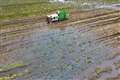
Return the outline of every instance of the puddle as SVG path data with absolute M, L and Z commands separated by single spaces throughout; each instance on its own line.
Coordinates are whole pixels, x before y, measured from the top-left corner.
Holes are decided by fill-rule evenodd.
M 120 4 L 119 3 L 117 4 L 109 4 L 98 6 L 96 7 L 100 8 L 111 9 L 117 10 L 120 10 Z
M 49 2 L 54 3 L 54 2 L 61 3 L 73 3 L 73 1 L 71 0 L 49 0 Z

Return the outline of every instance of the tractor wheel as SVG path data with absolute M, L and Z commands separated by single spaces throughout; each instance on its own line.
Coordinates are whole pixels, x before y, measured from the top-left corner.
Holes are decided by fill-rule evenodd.
M 47 16 L 46 21 L 49 25 L 51 23 L 51 19 L 48 17 Z

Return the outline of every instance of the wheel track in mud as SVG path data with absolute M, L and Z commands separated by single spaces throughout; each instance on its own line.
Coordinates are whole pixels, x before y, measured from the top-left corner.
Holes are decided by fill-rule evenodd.
M 99 20 L 92 23 L 88 23 L 84 25 L 80 25 L 82 26 L 79 28 L 84 27 L 84 29 L 83 29 L 78 30 L 84 32 L 82 33 L 86 32 L 91 31 L 89 30 L 95 29 L 99 27 L 101 27 L 105 25 L 111 25 L 109 24 L 119 23 L 120 21 L 120 17 L 119 16 L 115 17 L 109 18 L 103 20 Z
M 87 25 L 83 25 L 86 26 L 91 24 L 88 23 L 97 22 L 103 20 L 112 18 L 117 17 L 118 17 L 118 21 L 120 19 L 119 15 L 120 17 L 120 12 L 116 13 L 115 11 L 112 15 L 111 12 L 109 17 L 109 15 L 105 15 L 98 17 L 93 17 L 91 21 L 91 18 L 87 18 L 87 21 L 86 19 L 78 21 L 73 22 L 69 24 L 69 23 L 66 25 L 71 25 L 83 23 Z M 11 34 L 24 33 L 30 30 L 36 28 L 34 27 L 30 28 L 28 28 L 17 30 L 15 30 L 8 32 L 1 33 L 0 36 L 4 36 L 3 37 Z M 105 21 L 103 25 L 108 24 L 107 22 L 109 21 L 106 21 L 106 23 Z M 117 18 L 116 21 L 111 20 L 111 21 L 116 22 L 117 22 Z M 103 23 L 102 21 L 100 24 Z M 114 14 L 116 15 L 113 15 Z M 111 22 L 110 21 L 110 23 L 111 23 Z M 95 26 L 96 26 L 96 25 L 95 24 Z M 23 31 L 23 32 L 22 33 L 22 31 Z
M 31 66 L 26 65 L 28 66 L 24 65 L 26 66 L 18 67 L 14 68 L 3 71 L 0 72 L 0 75 L 1 77 L 4 76 L 15 73 L 20 73 L 19 72 L 20 71 L 21 72 L 25 72 L 23 71 Z M 84 52 L 87 53 L 88 53 L 101 48 L 101 46 L 98 47 L 93 49 L 88 51 L 89 52 Z M 113 41 L 115 39 L 113 38 L 109 39 L 107 39 L 106 42 L 109 41 Z M 104 45 L 106 45 L 105 43 Z M 112 36 L 113 36 L 113 35 L 112 34 Z M 108 45 L 108 44 L 107 43 L 107 45 Z M 106 57 L 107 57 L 107 56 L 106 55 Z M 109 57 L 108 56 L 108 58 L 109 58 Z M 16 72 L 16 71 L 17 71 L 17 72 Z
M 119 17 L 120 15 L 120 11 L 112 11 L 112 12 L 101 14 L 103 15 L 98 15 L 98 18 L 97 16 L 88 18 L 82 20 L 69 23 L 66 25 L 65 23 L 65 26 L 69 25 L 67 26 L 77 24 L 83 23 L 81 24 L 85 23 L 83 24 L 87 24 L 90 25 L 88 23 L 96 22 L 102 20 L 103 20 L 117 16 L 115 17 Z M 0 33 L 0 36 L 4 36 L 14 33 L 12 34 L 22 33 L 26 32 L 35 28 L 37 27 L 30 27 L 28 28 L 18 30 L 20 29 L 16 30 L 14 30 L 6 32 Z M 113 15 L 115 14 L 115 16 Z M 92 20 L 91 21 L 91 19 L 92 19 Z
M 112 12 L 105 14 L 101 16 L 84 19 L 82 22 L 81 20 L 77 22 L 73 22 L 72 24 L 71 23 L 66 26 L 70 25 L 77 24 L 78 24 L 82 23 L 82 27 L 86 27 L 88 29 L 86 29 L 79 30 L 83 32 L 83 33 L 86 32 L 91 31 L 91 28 L 95 29 L 96 28 L 99 26 L 102 26 L 110 24 L 117 23 L 120 21 L 120 12 L 119 11 L 116 11 Z M 11 39 L 13 39 L 13 41 L 11 42 L 9 42 L 6 44 L 0 45 L 0 49 L 1 47 L 0 51 L 3 53 L 5 53 L 6 51 L 3 50 L 7 50 L 7 52 L 10 51 L 15 49 L 9 49 L 9 50 L 6 48 L 4 48 L 11 45 L 20 44 L 21 42 L 21 40 L 17 40 L 17 42 L 15 39 L 15 42 L 13 38 L 13 37 L 17 37 L 20 35 L 14 36 L 10 37 L 12 36 L 8 34 L 21 34 L 19 33 L 25 34 L 29 32 L 29 30 L 34 29 L 33 27 L 31 28 L 29 28 L 18 30 L 2 33 L 0 35 L 1 39 L 1 43 L 3 41 L 3 44 L 5 42 L 3 40 L 6 39 L 8 39 L 8 42 L 10 38 Z M 22 41 L 22 46 L 25 42 L 27 44 L 31 43 L 31 41 L 23 40 Z M 16 49 L 19 47 L 15 48 L 17 47 L 14 48 Z
M 120 11 L 114 11 L 116 12 L 112 12 L 105 14 L 96 16 L 83 19 L 79 20 L 80 21 L 75 21 L 67 24 L 69 27 L 69 25 L 80 24 L 85 24 L 95 22 L 102 20 L 104 20 L 110 18 L 114 18 L 116 16 L 117 18 L 120 14 Z
M 27 19 L 19 20 L 15 20 L 16 23 L 13 22 L 15 21 L 4 22 L 0 23 L 1 26 L 11 25 L 16 24 L 23 24 L 21 23 L 30 24 L 26 22 L 31 22 L 32 23 L 32 22 L 36 22 L 36 19 L 34 18 L 33 17 L 32 21 L 30 20 L 32 19 Z M 113 14 L 120 13 L 120 11 L 109 11 L 111 12 L 107 12 L 105 13 L 99 14 L 92 16 L 87 17 L 80 20 L 79 21 L 81 21 L 89 19 L 101 17 L 106 15 L 106 16 L 110 14 Z M 14 31 L 15 32 L 19 30 L 12 30 L 5 33 L 8 33 Z M 45 17 L 40 18 L 42 19 L 45 19 Z M 5 32 L 1 33 L 0 34 L 0 35 L 4 33 Z M 68 24 L 71 23 L 70 21 Z M 32 29 L 31 26 L 30 28 Z M 39 20 L 38 18 L 37 20 Z M 27 29 L 29 29 L 28 27 Z M 71 14 L 72 14 L 72 13 L 71 12 Z M 74 13 L 73 12 L 73 14 L 74 14 Z M 43 20 L 43 21 L 44 21 L 45 20 Z M 75 20 L 75 22 L 76 22 L 76 21 Z M 79 22 L 79 23 L 80 23 L 81 22 Z M 85 23 L 85 22 L 84 21 L 84 23 Z M 22 29 L 21 28 L 21 30 L 22 30 Z M 23 28 L 23 30 L 24 30 L 24 29 Z
M 95 25 L 94 26 L 95 23 L 91 25 L 92 24 L 88 24 L 86 25 L 90 27 L 101 26 L 109 24 L 120 22 L 118 21 L 120 20 L 116 21 L 115 21 L 111 19 L 110 21 L 105 21 L 107 22 L 104 21 L 99 23 Z M 3 36 L 3 40 L 6 40 L 7 38 L 10 39 L 11 37 L 3 35 L 1 35 L 6 37 L 4 38 Z M 26 30 L 22 30 L 25 31 L 23 33 L 19 31 L 16 31 L 20 34 L 21 33 L 22 34 L 28 30 L 24 29 Z M 87 33 L 89 30 L 92 30 L 87 27 L 88 30 L 85 29 Z M 20 36 L 18 35 L 14 35 L 16 36 L 12 36 L 12 39 L 17 36 Z M 12 32 L 10 33 L 17 34 L 13 32 Z M 116 20 L 116 18 L 114 19 Z M 83 31 L 82 29 L 81 31 Z M 118 17 L 118 16 L 117 15 L 117 17 Z M 105 23 L 104 24 L 104 22 L 105 22 Z M 102 25 L 102 23 L 103 23 L 103 24 Z M 85 27 L 86 27 L 86 26 L 85 25 Z M 85 31 L 84 30 L 84 32 L 85 32 Z M 27 33 L 28 33 L 29 32 L 27 32 Z
M 28 40 L 24 40 L 21 42 L 21 40 L 15 41 L 8 43 L 1 46 L 1 51 L 2 53 L 8 52 L 10 51 L 19 48 L 20 46 L 19 45 L 21 44 L 21 46 L 23 45 L 24 46 L 23 44 L 28 44 L 32 42 Z M 106 21 L 106 23 L 104 23 L 104 21 L 102 23 L 100 22 L 100 23 L 95 23 L 91 25 L 91 24 L 89 25 L 88 23 L 87 26 L 92 27 L 94 26 L 95 27 L 96 25 L 102 26 L 110 24 L 117 22 L 117 21 L 114 21 L 114 19 L 111 20 L 110 18 L 110 22 L 109 19 Z M 118 36 L 120 35 L 120 33 L 113 33 L 113 34 L 105 37 L 103 37 L 101 39 L 104 39 L 105 38 L 105 39 L 109 37 L 117 35 Z M 11 45 L 15 45 L 18 44 L 18 46 L 17 47 L 14 47 L 12 49 L 6 49 L 6 47 Z M 83 35 L 85 32 L 91 31 L 91 29 L 88 30 L 84 32 L 83 32 Z M 118 15 L 117 18 L 118 18 Z M 4 48 L 2 49 L 2 48 Z M 6 50 L 8 50 L 6 51 Z M 99 21 L 99 20 L 98 20 Z M 95 26 L 94 25 L 95 25 Z M 96 40 L 97 40 L 97 39 Z M 98 40 L 99 40 L 99 39 Z M 34 42 L 34 41 L 33 41 Z
M 17 69 L 18 71 L 21 70 L 21 71 L 27 68 L 28 64 L 27 67 L 25 64 L 25 66 L 13 68 L 5 71 L 0 72 L 0 76 L 6 76 L 8 74 L 15 72 L 15 74 Z M 120 36 L 120 33 L 116 34 L 114 34 L 110 36 L 107 36 L 110 38 L 106 40 L 106 42 L 109 41 L 113 41 L 115 36 L 116 38 L 119 34 Z M 85 53 L 88 53 L 100 48 L 102 46 L 100 46 L 94 49 L 90 50 L 87 52 Z M 101 39 L 103 39 L 102 37 Z M 104 45 L 106 45 L 105 43 Z M 105 38 L 104 37 L 104 39 L 105 39 Z M 98 39 L 98 41 L 99 41 L 99 40 Z M 107 43 L 107 45 L 108 45 L 108 44 Z

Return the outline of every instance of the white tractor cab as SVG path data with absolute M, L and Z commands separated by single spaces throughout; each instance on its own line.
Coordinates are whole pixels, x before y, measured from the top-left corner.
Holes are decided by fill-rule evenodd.
M 48 22 L 46 23 L 49 23 L 61 21 L 68 19 L 68 13 L 63 9 L 60 10 L 53 14 L 47 15 L 46 21 Z
M 55 14 L 47 15 L 47 18 L 49 18 L 49 22 L 54 22 L 58 21 L 58 14 L 57 13 L 53 13 Z

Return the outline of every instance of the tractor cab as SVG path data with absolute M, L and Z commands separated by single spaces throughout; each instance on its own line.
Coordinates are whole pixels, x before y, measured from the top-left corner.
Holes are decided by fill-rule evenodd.
M 57 13 L 53 13 L 55 14 L 47 15 L 48 19 L 49 17 L 51 21 L 52 22 L 58 21 L 58 14 Z
M 46 18 L 47 22 L 47 23 L 58 22 L 59 21 L 63 21 L 67 19 L 68 19 L 68 14 L 65 10 L 61 9 L 62 10 L 58 10 L 56 13 L 48 15 L 47 16 L 47 20 Z

